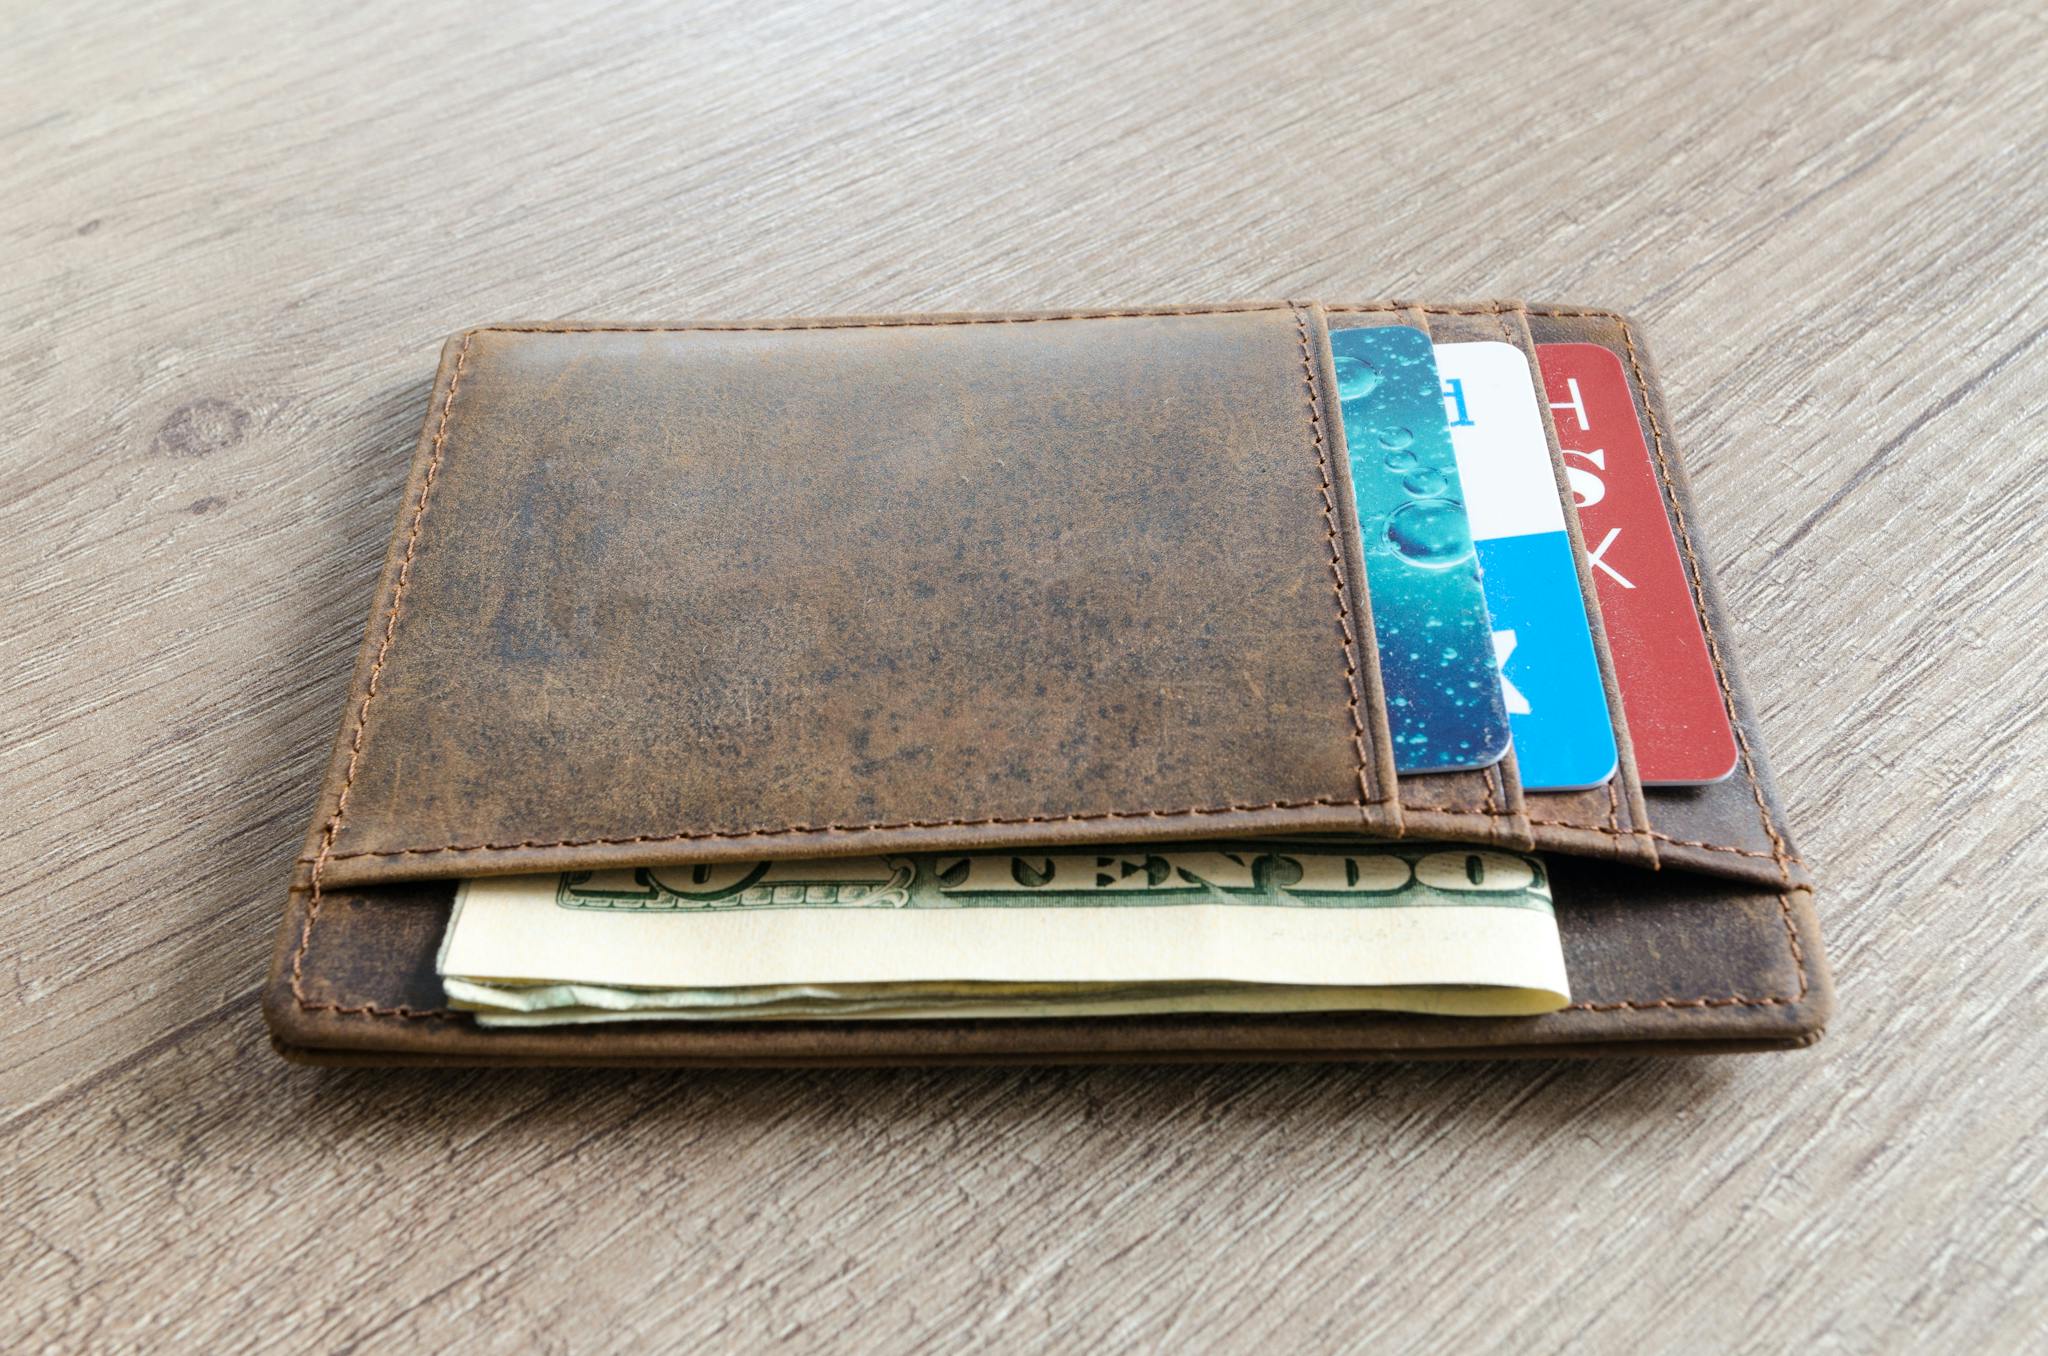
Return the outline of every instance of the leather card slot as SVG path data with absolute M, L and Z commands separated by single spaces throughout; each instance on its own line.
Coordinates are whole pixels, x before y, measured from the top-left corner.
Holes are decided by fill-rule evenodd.
M 1470 839 L 1523 848 L 1534 846 L 1523 809 L 1522 795 L 1511 752 L 1499 765 L 1479 771 L 1404 775 L 1398 779 L 1405 831 L 1410 835 Z M 1358 307 L 1340 306 L 1328 308 L 1332 330 L 1401 324 L 1430 333 L 1430 314 L 1422 307 L 1410 305 L 1382 304 Z
M 1411 834 L 1431 833 L 1449 837 L 1484 836 L 1508 844 L 1653 866 L 1658 858 L 1619 707 L 1618 691 L 1583 550 L 1579 550 L 1580 589 L 1586 604 L 1618 746 L 1617 772 L 1608 784 L 1585 792 L 1528 792 L 1522 787 L 1513 751 L 1492 769 L 1399 778 L 1404 820 Z M 1404 324 L 1425 330 L 1438 342 L 1506 342 L 1533 360 L 1533 343 L 1526 323 L 1515 303 L 1488 302 L 1445 306 L 1390 303 L 1330 306 L 1331 325 Z M 1562 460 L 1547 410 L 1542 410 L 1554 475 L 1561 488 L 1564 483 Z M 1579 529 L 1569 496 L 1560 491 L 1575 548 L 1580 544 Z
M 1582 793 L 1524 793 L 1512 754 L 1490 770 L 1399 779 L 1397 808 L 1369 602 L 1322 307 L 1278 304 L 1065 317 L 943 317 L 671 327 L 492 326 L 450 342 L 321 808 L 303 854 L 329 882 L 350 883 L 661 862 L 1307 831 L 1436 837 L 1695 869 L 1749 879 L 1796 879 L 1746 756 L 1747 819 L 1727 788 L 1643 792 L 1618 718 L 1621 770 L 1609 786 Z M 1262 559 L 1298 598 L 1321 591 L 1330 613 L 1295 629 L 1330 652 L 1324 667 L 1293 665 L 1283 678 L 1322 695 L 1316 721 L 1300 721 L 1302 701 L 1247 741 L 1241 709 L 1199 713 L 1227 747 L 1197 768 L 1205 794 L 1160 795 L 1155 774 L 1109 790 L 1074 780 L 1055 799 L 1008 801 L 959 779 L 908 812 L 885 813 L 858 776 L 920 752 L 901 733 L 951 715 L 956 743 L 1028 747 L 1031 723 L 959 711 L 957 697 L 897 707 L 884 751 L 854 704 L 815 719 L 857 731 L 845 748 L 731 758 L 764 728 L 784 727 L 795 645 L 763 621 L 784 613 L 764 587 L 690 592 L 706 555 L 673 563 L 674 531 L 632 526 L 635 492 L 646 517 L 675 513 L 671 484 L 609 458 L 620 449 L 724 428 L 718 479 L 746 480 L 778 547 L 831 550 L 820 504 L 772 494 L 730 433 L 740 403 L 779 388 L 802 363 L 791 342 L 880 341 L 886 354 L 846 363 L 886 388 L 932 333 L 1058 335 L 1061 320 L 1090 339 L 1025 345 L 1002 360 L 977 341 L 939 378 L 867 396 L 872 423 L 909 432 L 912 445 L 965 479 L 968 454 L 918 423 L 939 388 L 958 398 L 965 373 L 1094 416 L 1094 442 L 1073 435 L 1066 456 L 1148 416 L 1144 377 L 1171 395 L 1214 388 L 1219 369 L 1259 395 L 1275 438 L 1232 427 L 1174 470 L 1217 466 L 1270 481 L 1283 448 L 1306 484 L 1291 487 L 1320 561 Z M 1236 553 L 1211 540 L 1193 589 L 1157 589 L 1113 620 L 1084 605 L 1076 582 L 1111 549 L 1099 532 L 1074 560 L 1064 612 L 1108 645 L 1122 624 L 1194 620 L 1203 655 L 1161 687 L 1155 710 L 1216 683 L 1218 665 L 1241 653 L 1202 633 L 1201 603 L 1257 591 L 1228 572 Z M 1532 352 L 1532 324 L 1621 344 L 1627 332 L 1595 315 L 1494 303 L 1446 306 L 1377 303 L 1327 308 L 1330 325 L 1409 324 L 1442 339 L 1497 339 Z M 1100 744 L 1107 733 L 1154 759 L 1191 739 L 1148 744 L 1128 702 L 1101 701 L 1088 671 L 1035 724 Z M 726 780 L 698 779 L 695 818 L 677 815 L 673 785 L 643 776 L 660 750 L 677 759 L 703 746 L 674 734 L 728 736 Z M 709 669 L 658 630 L 685 599 L 719 598 L 726 646 Z M 664 367 L 688 363 L 661 346 L 706 339 L 742 347 L 722 360 L 741 374 L 690 401 Z M 848 815 L 765 815 L 752 789 L 789 793 L 834 783 Z M 867 571 L 842 551 L 831 566 L 777 581 L 819 617 L 818 594 Z M 982 609 L 1001 609 L 1003 565 L 948 579 Z M 727 518 L 715 559 L 762 554 L 753 523 Z M 992 522 L 1046 504 L 1042 492 L 969 498 Z M 1147 495 L 1099 476 L 1071 492 L 1114 511 L 1120 490 L 1143 516 Z M 1076 390 L 1070 372 L 1100 366 L 1104 350 L 1122 363 L 1122 386 Z M 560 389 L 580 370 L 596 372 L 607 396 Z M 1188 432 L 1170 422 L 1145 427 L 1145 449 Z M 1274 785 L 1272 773 L 1296 771 L 1312 750 L 1312 776 Z M 643 368 L 671 378 L 664 390 L 631 384 Z M 1257 761 L 1245 749 L 1278 738 L 1280 757 Z M 946 550 L 957 563 L 979 546 L 954 536 Z M 1086 650 L 1053 648 L 1058 665 L 1088 661 Z M 1611 705 L 1618 701 L 1603 637 L 1599 647 Z M 1597 632 L 1598 604 L 1581 564 L 1581 582 Z M 593 753 L 576 742 L 593 730 L 610 741 Z M 966 626 L 988 659 L 990 627 Z M 840 457 L 859 434 L 828 436 Z M 1649 803 L 1672 824 L 1651 827 Z M 1249 419 L 1235 387 L 1231 414 Z
M 425 429 L 307 859 L 327 884 L 634 863 L 1311 830 L 1395 834 L 1400 827 L 1327 341 L 1315 306 L 1274 304 L 1170 311 L 662 326 L 495 326 L 453 340 Z
M 1683 560 L 1721 690 L 1737 736 L 1739 759 L 1734 773 L 1722 782 L 1702 787 L 1646 787 L 1642 793 L 1659 859 L 1668 866 L 1797 888 L 1812 886 L 1812 877 L 1785 829 L 1759 731 L 1727 633 L 1730 629 L 1714 583 L 1683 464 L 1672 433 L 1672 421 L 1638 328 L 1626 317 L 1610 311 L 1531 304 L 1524 312 L 1534 342 L 1583 342 L 1603 345 L 1621 357 L 1664 495 L 1666 512 Z
M 1546 400 L 1536 401 L 1550 452 L 1552 470 L 1578 570 L 1581 593 L 1600 669 L 1617 750 L 1617 770 L 1606 786 L 1585 791 L 1536 793 L 1529 796 L 1529 815 L 1540 845 L 1546 828 L 1578 840 L 1592 834 L 1611 845 L 1614 859 L 1642 865 L 1657 865 L 1660 856 L 1649 832 L 1649 817 L 1622 706 L 1621 693 L 1581 529 L 1552 414 Z M 1500 318 L 1509 342 L 1522 350 L 1537 381 L 1535 344 L 1522 307 L 1517 303 Z

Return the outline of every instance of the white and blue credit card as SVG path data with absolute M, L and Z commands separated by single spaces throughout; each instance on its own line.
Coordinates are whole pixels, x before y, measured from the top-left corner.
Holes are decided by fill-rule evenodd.
M 1588 789 L 1606 782 L 1617 770 L 1616 742 L 1529 361 L 1519 349 L 1502 341 L 1435 344 L 1434 354 L 1442 382 L 1442 400 L 1477 555 L 1520 781 L 1531 791 Z M 1376 626 L 1380 625 L 1379 578 L 1367 564 Z
M 1502 687 L 1497 678 L 1491 627 L 1431 342 L 1426 332 L 1403 326 L 1335 329 L 1331 341 L 1396 769 L 1403 774 L 1463 770 L 1491 765 L 1504 755 L 1510 734 Z

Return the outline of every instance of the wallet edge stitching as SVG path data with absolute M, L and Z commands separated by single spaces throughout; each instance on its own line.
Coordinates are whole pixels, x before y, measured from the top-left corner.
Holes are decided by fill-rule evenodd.
M 1745 772 L 1782 880 L 1790 882 L 1788 846 L 1776 826 L 1763 793 L 1748 736 L 1735 702 L 1721 647 L 1704 594 L 1700 564 L 1683 508 L 1673 490 L 1663 428 L 1649 397 L 1649 386 L 1628 318 L 1617 314 L 1612 317 L 1620 330 L 1637 390 L 1641 393 L 1665 495 L 1686 560 L 1693 598 L 1712 658 L 1723 702 L 1741 750 Z
M 1344 677 L 1348 695 L 1347 708 L 1353 728 L 1352 740 L 1358 759 L 1357 775 L 1361 804 L 1380 803 L 1388 797 L 1373 794 L 1363 718 L 1360 711 L 1359 656 L 1355 632 L 1345 597 L 1346 583 L 1337 528 L 1335 502 L 1328 449 L 1322 422 L 1321 405 L 1309 335 L 1307 313 L 1300 305 L 1290 307 L 1298 336 L 1310 430 L 1316 454 L 1321 498 L 1341 648 L 1345 662 Z
M 310 872 L 308 902 L 298 944 L 291 959 L 291 990 L 300 1009 L 412 1018 L 446 1015 L 445 1010 L 380 1009 L 371 1003 L 354 1007 L 309 1001 L 303 989 L 303 964 L 320 910 L 322 872 L 333 851 L 360 761 L 369 711 L 394 640 L 403 594 L 409 581 L 421 530 L 445 451 L 449 420 L 476 332 L 464 333 L 443 401 L 405 547 L 396 576 L 382 634 L 366 680 L 363 698 L 358 706 L 344 777 Z

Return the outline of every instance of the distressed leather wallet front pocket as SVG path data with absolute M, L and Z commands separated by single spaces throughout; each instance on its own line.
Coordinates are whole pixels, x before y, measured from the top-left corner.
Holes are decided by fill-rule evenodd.
M 1742 786 L 1646 796 L 1629 763 L 1598 793 L 1525 797 L 1509 762 L 1493 770 L 1396 781 L 1327 336 L 1331 324 L 1402 323 L 1531 346 L 1534 326 L 1634 344 L 1619 317 L 1551 309 L 1270 303 L 1135 311 L 662 325 L 493 325 L 449 342 L 320 806 L 295 881 L 266 1011 L 282 1048 L 312 1058 L 681 1062 L 902 1058 L 1067 1058 L 1581 1047 L 1616 1041 L 1782 1045 L 1811 1038 L 1825 1008 L 1803 874 L 1751 758 Z M 1328 831 L 1516 844 L 1603 862 L 1560 871 L 1560 916 L 1620 912 L 1579 948 L 1594 967 L 1619 954 L 1628 984 L 1677 989 L 1662 1000 L 1504 1023 L 1385 1016 L 856 1025 L 483 1033 L 437 1003 L 430 957 L 453 877 L 664 863 Z M 1782 932 L 1798 965 L 1797 993 L 1767 1012 L 1719 1014 L 1682 990 L 1789 983 L 1758 948 Z M 1717 954 L 1647 978 L 1630 952 L 1673 921 Z

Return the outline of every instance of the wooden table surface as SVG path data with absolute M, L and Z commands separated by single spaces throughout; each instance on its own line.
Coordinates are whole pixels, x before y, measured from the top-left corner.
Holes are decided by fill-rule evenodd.
M 6 683 L 0 691 L 0 1346 L 16 1350 L 477 1347 L 487 1349 L 1100 1350 L 2020 1350 L 2048 1314 L 2048 954 L 2044 520 L 2048 522 L 2048 22 L 2022 4 L 1655 5 L 889 4 L 474 8 L 139 3 L 9 9 L 0 26 L 0 555 Z M 508 317 L 642 318 L 1391 295 L 1536 298 L 1618 307 L 1641 317 L 1660 359 L 1792 821 L 1816 870 L 1841 1010 L 1812 1052 L 1680 1062 L 999 1071 L 325 1073 L 287 1067 L 270 1052 L 256 1004 L 287 875 L 310 811 L 443 335 Z

